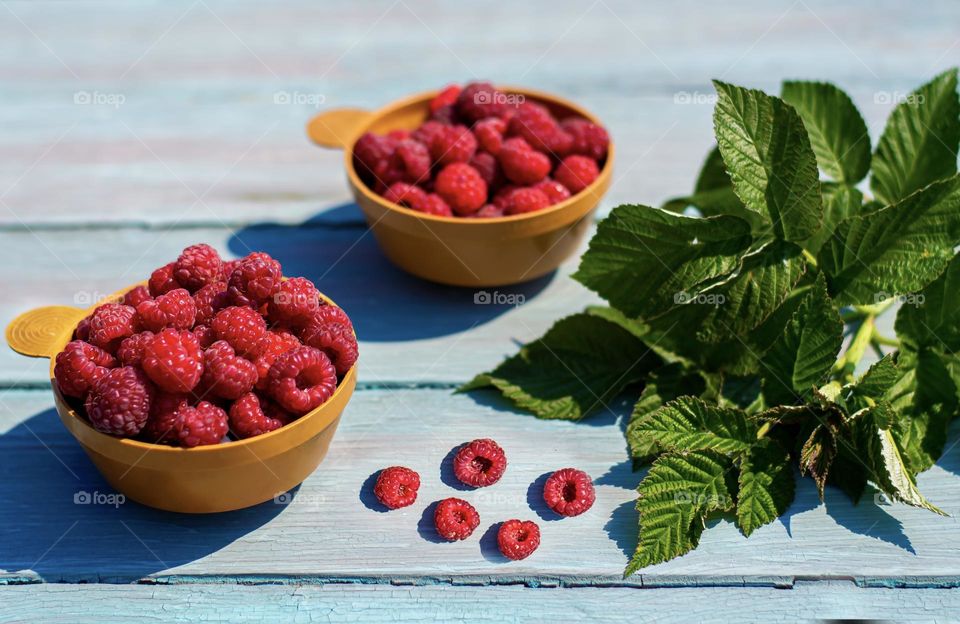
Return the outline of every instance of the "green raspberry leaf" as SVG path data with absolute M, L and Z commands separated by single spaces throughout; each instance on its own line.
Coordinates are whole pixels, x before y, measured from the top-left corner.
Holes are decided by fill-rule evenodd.
M 872 304 L 889 297 L 918 291 L 937 278 L 954 256 L 954 248 L 960 241 L 960 175 L 929 186 L 894 205 L 842 221 L 834 234 L 818 253 L 818 264 L 829 277 L 830 291 L 839 304 Z
M 703 192 L 732 187 L 732 183 L 726 170 L 723 159 L 718 146 L 714 146 L 706 158 L 702 166 L 694 188 L 694 194 L 698 194 Z
M 788 81 L 783 84 L 781 95 L 784 101 L 793 106 L 802 118 L 820 169 L 836 181 L 854 185 L 864 178 L 869 170 L 871 158 L 870 140 L 865 121 L 848 95 L 840 89 L 830 83 L 799 81 Z
M 750 449 L 757 442 L 757 424 L 741 410 L 733 408 L 723 408 L 709 404 L 698 398 L 690 396 L 684 396 L 666 404 L 638 422 L 633 430 L 634 440 L 653 445 L 663 450 L 684 452 L 693 451 L 713 451 L 725 454 L 741 453 Z
M 653 457 L 663 451 L 659 444 L 642 430 L 642 425 L 645 420 L 665 404 L 684 395 L 701 395 L 706 389 L 706 383 L 699 373 L 687 369 L 681 364 L 673 363 L 656 370 L 649 375 L 644 389 L 635 405 L 625 432 L 631 456 L 638 463 L 645 463 Z
M 941 515 L 946 515 L 943 511 L 933 505 L 919 492 L 914 478 L 905 465 L 893 434 L 889 429 L 876 427 L 872 432 L 872 441 L 867 446 L 867 450 L 870 464 L 873 469 L 873 478 L 882 491 L 894 499 L 910 505 L 927 509 Z
M 957 94 L 957 70 L 953 68 L 939 75 L 907 96 L 894 110 L 888 120 L 873 157 L 871 188 L 878 199 L 887 204 L 895 203 L 933 182 L 950 177 L 957 172 L 957 158 L 960 141 L 960 101 Z
M 837 454 L 837 443 L 835 431 L 828 423 L 823 423 L 816 426 L 802 446 L 800 456 L 800 468 L 801 474 L 808 474 L 813 477 L 818 489 L 821 502 L 824 496 L 824 488 L 827 482 L 830 469 Z
M 649 371 L 661 364 L 660 358 L 654 354 L 636 337 L 618 325 L 592 315 L 581 313 L 561 319 L 541 338 L 521 348 L 519 353 L 508 359 L 491 372 L 479 375 L 459 390 L 463 392 L 492 385 L 519 407 L 531 412 L 539 418 L 579 420 L 593 411 L 603 407 L 629 384 L 642 380 Z
M 707 514 L 712 511 L 733 509 L 733 497 L 727 484 L 727 476 L 732 464 L 729 459 L 709 452 L 695 452 L 687 454 L 667 454 L 657 459 L 638 487 L 639 537 L 637 549 L 626 569 L 624 576 L 629 576 L 641 568 L 669 560 L 693 550 L 699 542 Z
M 784 513 L 794 499 L 795 487 L 794 475 L 789 455 L 785 449 L 777 443 L 769 440 L 763 440 L 752 447 L 741 462 L 739 478 L 739 491 L 737 503 L 737 523 L 744 535 L 749 536 L 756 529 L 771 522 Z
M 823 277 L 818 277 L 811 290 L 785 327 L 783 331 L 764 356 L 760 373 L 763 379 L 763 393 L 768 405 L 791 404 L 803 397 L 809 396 L 814 386 L 819 386 L 835 362 L 842 345 L 843 324 L 827 292 Z
M 916 350 L 926 347 L 931 347 L 954 352 L 960 350 L 960 256 L 954 256 L 944 272 L 917 294 L 907 297 L 897 313 L 895 328 L 899 339 L 911 349 Z
M 751 241 L 749 224 L 735 217 L 721 216 L 704 219 L 682 216 L 663 210 L 640 205 L 623 205 L 616 208 L 600 224 L 573 277 L 603 297 L 612 305 L 630 317 L 652 317 L 676 306 L 678 293 L 689 292 L 703 282 L 725 275 L 736 267 L 741 254 L 747 250 Z
M 877 400 L 884 398 L 901 377 L 893 356 L 888 354 L 876 362 L 853 384 L 851 389 L 854 395 Z
M 816 254 L 833 235 L 839 223 L 846 219 L 860 214 L 862 210 L 863 197 L 861 192 L 855 188 L 842 184 L 827 182 L 821 182 L 821 190 L 824 206 L 823 223 L 820 229 L 803 243 L 804 248 Z
M 714 80 L 719 97 L 714 113 L 714 126 L 719 148 L 737 194 L 747 208 L 765 217 L 772 225 L 772 229 L 778 238 L 798 242 L 810 237 L 819 229 L 822 216 L 822 206 L 816 159 L 802 121 L 796 110 L 781 99 L 767 95 L 760 91 L 747 89 Z

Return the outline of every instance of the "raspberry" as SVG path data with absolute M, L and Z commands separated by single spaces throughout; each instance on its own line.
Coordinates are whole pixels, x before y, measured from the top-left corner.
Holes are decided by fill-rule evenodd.
M 399 466 L 393 466 L 381 470 L 377 478 L 374 488 L 374 493 L 378 500 L 389 509 L 397 509 L 411 505 L 416 501 L 420 482 L 420 478 L 418 473 L 408 468 Z
M 326 402 L 335 391 L 337 382 L 336 372 L 327 355 L 318 349 L 307 346 L 301 346 L 290 350 L 277 357 L 268 374 L 268 389 L 273 398 L 285 409 L 295 414 L 303 414 Z
M 148 283 L 148 289 L 150 294 L 155 297 L 182 286 L 173 278 L 175 263 L 170 263 L 157 269 L 152 273 Z
M 459 119 L 457 115 L 455 106 L 451 105 L 441 107 L 430 113 L 429 119 L 447 125 L 456 125 L 459 123 Z
M 139 304 L 152 298 L 147 288 L 141 285 L 142 286 L 136 286 L 125 294 L 122 303 L 129 306 L 136 308 Z
M 487 117 L 503 117 L 507 108 L 505 95 L 488 82 L 474 82 L 468 84 L 458 96 L 456 104 L 458 114 L 468 122 L 475 122 Z
M 498 161 L 493 155 L 486 152 L 479 152 L 471 159 L 469 164 L 476 169 L 487 185 L 489 191 L 501 187 L 504 182 L 504 177 Z
M 510 560 L 521 560 L 526 558 L 536 550 L 540 543 L 540 531 L 538 525 L 531 521 L 522 521 L 518 519 L 510 519 L 501 524 L 497 534 L 497 541 L 500 552 Z
M 310 324 L 319 324 L 333 322 L 342 324 L 353 330 L 353 325 L 347 314 L 342 309 L 334 305 L 324 304 L 318 308 Z
M 158 333 L 143 349 L 142 368 L 155 384 L 167 392 L 184 393 L 193 389 L 199 381 L 203 370 L 203 354 L 198 340 L 194 334 L 188 330 L 180 330 L 169 328 Z
M 507 127 L 507 123 L 503 119 L 495 117 L 490 117 L 477 122 L 473 127 L 473 131 L 477 140 L 479 148 L 495 156 L 499 153 Z
M 571 197 L 570 191 L 564 186 L 555 180 L 548 177 L 532 187 L 546 194 L 551 205 L 559 203 Z
M 303 326 L 311 320 L 320 306 L 320 300 L 319 293 L 312 281 L 302 277 L 295 277 L 281 283 L 278 291 L 271 299 L 268 306 L 269 319 L 275 323 L 282 323 L 295 327 Z
M 230 305 L 226 282 L 222 281 L 217 281 L 205 285 L 194 293 L 193 298 L 196 311 L 195 323 L 205 325 L 209 324 L 217 312 Z
M 265 321 L 257 311 L 247 307 L 239 306 L 230 306 L 218 312 L 211 323 L 211 328 L 216 339 L 228 342 L 240 356 L 245 356 L 256 352 L 257 345 L 267 330 Z
M 54 370 L 54 376 L 61 392 L 65 395 L 80 398 L 85 398 L 91 387 L 101 378 L 116 364 L 115 358 L 104 350 L 91 344 L 78 340 L 74 340 L 66 345 L 62 351 L 57 355 Z
M 73 338 L 77 340 L 88 341 L 89 335 L 91 314 L 85 318 L 80 320 L 77 325 L 74 332 Z
M 387 138 L 397 141 L 401 141 L 410 138 L 410 132 L 406 130 L 396 129 L 397 130 L 392 130 L 387 133 Z
M 506 209 L 510 195 L 513 191 L 520 187 L 511 184 L 507 184 L 499 189 L 494 195 L 491 203 L 493 204 L 502 211 Z
M 151 404 L 147 421 L 140 433 L 141 438 L 152 443 L 171 443 L 177 440 L 179 420 L 177 412 L 181 409 L 188 407 L 188 395 L 157 391 Z
M 186 406 L 177 410 L 177 436 L 181 444 L 186 447 L 219 444 L 228 431 L 228 420 L 226 412 L 222 409 L 206 401 L 201 401 L 194 407 Z
M 90 319 L 89 326 L 89 342 L 110 352 L 115 351 L 121 341 L 136 332 L 136 311 L 133 307 L 121 304 L 109 303 L 103 305 L 96 309 Z
M 278 290 L 282 277 L 282 271 L 280 263 L 267 254 L 260 252 L 254 252 L 245 257 L 236 267 L 230 277 L 228 288 L 232 300 L 235 305 L 257 308 L 264 303 Z
M 447 498 L 439 502 L 436 508 L 434 516 L 435 526 L 438 533 L 442 538 L 452 541 L 467 539 L 479 525 L 480 519 L 478 512 L 471 504 L 464 500 L 457 498 Z
M 564 468 L 553 473 L 547 480 L 544 487 L 544 499 L 549 507 L 560 515 L 569 517 L 579 515 L 589 510 L 595 500 L 595 493 L 593 484 L 589 476 L 585 472 L 571 468 Z
M 125 338 L 120 344 L 116 354 L 122 365 L 127 366 L 140 366 L 143 358 L 145 346 L 154 338 L 155 334 L 150 331 L 144 331 Z
M 470 216 L 476 218 L 496 218 L 504 216 L 503 210 L 494 204 L 486 204 L 477 212 Z
M 244 439 L 260 435 L 280 428 L 289 422 L 291 417 L 277 406 L 265 399 L 261 400 L 255 393 L 249 392 L 237 399 L 231 406 L 229 412 L 229 418 L 230 430 L 239 438 Z
M 85 403 L 87 417 L 95 429 L 101 432 L 118 436 L 134 436 L 141 431 L 147 420 L 155 390 L 143 372 L 133 367 L 112 368 L 96 382 L 90 390 Z
M 437 94 L 430 102 L 429 107 L 431 112 L 435 112 L 440 108 L 453 105 L 456 103 L 461 90 L 459 86 L 454 84 L 446 87 Z
M 506 177 L 513 182 L 522 185 L 530 185 L 538 183 L 550 173 L 551 163 L 548 156 L 532 149 L 524 139 L 518 137 L 505 140 L 498 156 L 502 168 Z
M 283 332 L 267 331 L 259 343 L 257 350 L 258 354 L 254 362 L 258 372 L 258 380 L 256 387 L 261 390 L 267 390 L 267 377 L 270 368 L 279 355 L 301 345 L 301 341 L 291 334 Z
M 454 458 L 453 463 L 454 474 L 462 483 L 475 487 L 484 487 L 496 483 L 502 476 L 507 466 L 507 462 L 505 454 L 501 447 L 494 441 L 490 439 L 477 439 L 462 446 Z
M 574 155 L 564 158 L 554 173 L 554 178 L 574 194 L 579 193 L 592 183 L 599 175 L 599 170 L 595 161 L 585 156 Z
M 333 363 L 338 376 L 344 376 L 356 362 L 358 357 L 358 347 L 356 338 L 350 328 L 338 323 L 324 323 L 322 324 L 312 324 L 305 329 L 301 337 L 303 344 L 319 349 L 328 355 Z
M 239 265 L 242 261 L 242 259 L 234 259 L 223 263 L 219 280 L 225 283 L 230 281 L 229 279 L 233 272 Z
M 206 325 L 196 325 L 192 331 L 200 344 L 201 348 L 205 349 L 212 345 L 216 340 L 212 329 Z
M 179 329 L 190 329 L 194 324 L 196 316 L 196 307 L 194 299 L 185 288 L 177 288 L 157 297 L 143 302 L 137 308 L 137 319 L 139 327 L 145 330 L 156 332 L 168 327 Z
M 464 163 L 469 161 L 477 150 L 477 140 L 467 127 L 462 125 L 452 126 L 445 126 L 433 134 L 428 145 L 431 157 L 435 163 L 441 166 L 456 163 Z
M 221 340 L 214 343 L 204 353 L 204 366 L 202 378 L 205 387 L 216 396 L 233 400 L 252 390 L 258 379 L 257 367 L 251 362 L 236 355 L 233 348 L 225 341 Z
M 429 179 L 430 169 L 432 163 L 430 151 L 425 145 L 412 139 L 407 139 L 399 142 L 392 156 L 392 165 L 399 170 L 403 180 L 412 183 L 418 183 Z
M 421 204 L 426 201 L 427 193 L 419 187 L 405 182 L 399 182 L 390 186 L 383 195 L 386 200 L 407 207 L 413 207 L 417 202 Z
M 435 138 L 444 132 L 445 124 L 435 120 L 431 120 L 424 123 L 418 128 L 411 133 L 411 138 L 425 145 L 429 148 Z
M 436 194 L 431 193 L 426 196 L 423 202 L 419 202 L 412 207 L 420 212 L 437 216 L 452 217 L 454 212 L 443 198 Z
M 178 258 L 174 266 L 173 276 L 176 281 L 192 293 L 198 290 L 207 284 L 219 279 L 222 268 L 222 261 L 217 251 L 208 244 L 197 244 L 185 248 Z
M 527 187 L 513 190 L 507 197 L 505 212 L 508 215 L 522 214 L 531 212 L 542 209 L 550 205 L 550 201 L 545 193 L 535 188 Z
M 435 183 L 436 191 L 457 215 L 466 215 L 477 211 L 486 201 L 488 188 L 486 184 L 475 168 L 463 163 L 454 163 L 446 166 L 437 176 Z
M 368 178 L 373 175 L 377 168 L 389 159 L 395 148 L 397 141 L 389 137 L 382 136 L 367 132 L 360 137 L 355 144 L 353 150 L 354 164 L 360 174 Z
M 604 128 L 580 117 L 569 117 L 560 122 L 561 128 L 572 136 L 572 143 L 569 152 L 570 154 L 581 155 L 600 161 L 606 157 L 609 144 L 609 135 Z
M 516 113 L 511 119 L 508 126 L 508 135 L 523 137 L 533 149 L 553 156 L 562 157 L 568 153 L 573 143 L 573 137 L 563 129 L 545 106 L 534 102 L 525 101 L 519 107 Z

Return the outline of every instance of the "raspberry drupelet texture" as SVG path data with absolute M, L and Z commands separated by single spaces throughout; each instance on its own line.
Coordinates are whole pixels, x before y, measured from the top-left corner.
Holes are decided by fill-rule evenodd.
M 79 340 L 73 340 L 56 356 L 54 374 L 59 390 L 65 395 L 85 399 L 91 387 L 112 368 L 116 365 L 116 359 L 109 353 L 98 347 Z
M 107 303 L 97 308 L 90 318 L 88 339 L 91 344 L 113 353 L 123 339 L 136 333 L 137 329 L 135 308 L 123 304 Z
M 152 297 L 147 287 L 141 285 L 133 288 L 125 294 L 122 303 L 135 308 L 142 302 L 152 299 Z
M 195 324 L 207 325 L 211 322 L 215 314 L 222 309 L 230 305 L 230 298 L 227 292 L 227 285 L 225 281 L 215 281 L 204 286 L 195 292 L 193 296 L 196 311 Z
M 90 390 L 85 403 L 87 417 L 94 428 L 101 432 L 117 436 L 136 436 L 146 424 L 155 390 L 143 372 L 133 367 L 112 368 L 96 382 Z
M 399 171 L 400 177 L 405 181 L 411 183 L 420 183 L 428 180 L 432 163 L 431 154 L 427 146 L 413 139 L 405 139 L 398 143 L 392 155 L 391 165 Z
M 445 125 L 434 131 L 428 146 L 433 162 L 440 166 L 449 165 L 455 163 L 466 163 L 472 158 L 477 148 L 477 141 L 470 129 L 462 125 Z
M 173 275 L 176 262 L 172 262 L 157 269 L 153 272 L 148 282 L 148 289 L 150 294 L 155 297 L 182 286 L 176 280 Z
M 253 361 L 258 373 L 258 380 L 256 386 L 258 390 L 267 390 L 267 378 L 270 368 L 278 356 L 296 347 L 301 346 L 300 340 L 290 333 L 285 332 L 267 331 L 258 345 L 257 351 L 258 355 Z
M 498 548 L 505 557 L 512 560 L 522 560 L 531 555 L 538 547 L 540 543 L 540 530 L 538 525 L 531 521 L 522 521 L 518 519 L 510 519 L 500 525 L 497 535 Z
M 205 349 L 212 345 L 216 340 L 212 329 L 207 325 L 201 325 L 199 324 L 194 326 L 192 332 L 195 336 L 200 344 L 201 348 Z
M 477 439 L 463 445 L 454 457 L 453 468 L 455 476 L 463 483 L 474 487 L 483 487 L 491 485 L 499 481 L 507 467 L 507 460 L 503 449 L 494 441 L 490 439 Z
M 144 301 L 136 307 L 138 328 L 145 330 L 157 332 L 168 327 L 179 329 L 189 329 L 193 327 L 196 317 L 196 305 L 193 297 L 185 288 L 177 288 L 155 298 Z
M 228 283 L 231 275 L 239 265 L 243 259 L 240 258 L 223 262 L 220 277 L 218 281 Z
M 444 539 L 451 541 L 462 540 L 466 539 L 472 534 L 479 524 L 480 520 L 479 514 L 473 506 L 465 500 L 457 498 L 448 498 L 438 502 L 434 515 L 435 526 L 438 534 Z
M 569 117 L 560 122 L 560 127 L 572 136 L 572 143 L 568 153 L 582 155 L 600 161 L 606 157 L 609 145 L 609 135 L 604 128 L 580 117 Z
M 324 304 L 319 307 L 308 326 L 316 324 L 332 323 L 339 323 L 346 326 L 352 330 L 354 329 L 351 320 L 343 309 L 337 306 L 328 304 Z
M 188 247 L 181 253 L 174 265 L 173 276 L 176 281 L 192 293 L 206 285 L 219 279 L 222 269 L 222 261 L 217 251 L 208 244 L 197 244 Z
M 237 399 L 252 389 L 258 380 L 258 374 L 256 366 L 248 360 L 236 355 L 233 348 L 225 341 L 219 340 L 204 351 L 204 367 L 202 377 L 203 385 L 215 396 L 232 400 Z
M 457 215 L 466 215 L 474 213 L 485 204 L 488 190 L 487 185 L 476 169 L 465 163 L 455 163 L 446 166 L 437 176 L 435 183 L 436 191 Z
M 142 331 L 126 338 L 121 342 L 116 354 L 122 365 L 129 366 L 140 366 L 143 358 L 145 346 L 154 338 L 155 334 L 149 331 Z
M 170 444 L 178 441 L 179 422 L 178 411 L 189 406 L 188 395 L 157 391 L 152 401 L 147 422 L 138 436 L 147 442 L 163 444 Z
M 268 317 L 274 323 L 280 323 L 295 327 L 302 327 L 312 319 L 320 305 L 320 294 L 312 281 L 302 277 L 294 277 L 281 283 L 278 290 L 271 299 L 268 306 Z
M 565 158 L 559 165 L 554 173 L 554 178 L 574 194 L 578 193 L 588 187 L 599 175 L 599 169 L 595 161 L 585 156 L 573 155 Z
M 330 323 L 314 324 L 309 325 L 302 333 L 302 343 L 321 350 L 330 358 L 333 363 L 338 376 L 344 376 L 356 362 L 358 357 L 358 346 L 356 338 L 351 329 L 339 323 L 331 322 Z
M 507 135 L 523 137 L 533 149 L 558 158 L 568 154 L 573 142 L 573 137 L 564 130 L 545 106 L 531 101 L 525 101 L 519 107 L 516 113 L 509 121 Z
M 443 198 L 436 194 L 430 192 L 426 197 L 422 203 L 418 203 L 411 206 L 417 211 L 437 216 L 452 217 L 453 212 L 449 204 Z
M 479 148 L 492 155 L 496 156 L 501 148 L 507 127 L 507 123 L 502 119 L 495 117 L 491 117 L 479 121 L 474 125 L 473 130 L 477 140 Z
M 219 311 L 214 317 L 210 326 L 217 340 L 224 340 L 230 344 L 239 355 L 246 356 L 255 354 L 259 342 L 263 337 L 267 329 L 266 323 L 261 315 L 254 309 L 243 306 L 231 306 Z
M 326 402 L 336 390 L 337 376 L 333 365 L 327 355 L 318 349 L 307 346 L 300 346 L 286 352 L 277 357 L 268 373 L 268 389 L 271 396 L 285 409 L 296 415 L 301 415 Z
M 354 164 L 361 176 L 369 179 L 373 177 L 376 170 L 388 162 L 396 146 L 397 141 L 393 138 L 374 134 L 369 132 L 362 135 L 355 144 L 353 150 Z
M 555 180 L 548 177 L 532 187 L 546 194 L 551 205 L 559 203 L 571 197 L 570 191 L 564 186 Z
M 218 444 L 228 432 L 228 418 L 226 412 L 221 408 L 206 401 L 201 401 L 194 407 L 187 406 L 180 408 L 177 412 L 177 436 L 181 445 L 188 448 L 197 446 Z
M 399 182 L 391 185 L 383 195 L 384 199 L 403 206 L 413 208 L 418 204 L 422 204 L 426 199 L 427 195 L 426 191 L 415 185 L 404 182 Z
M 507 197 L 506 200 L 505 214 L 509 215 L 522 214 L 543 209 L 550 205 L 550 201 L 546 194 L 536 188 L 528 187 L 514 189 Z
M 243 439 L 260 435 L 278 429 L 291 421 L 292 417 L 276 405 L 266 399 L 260 399 L 253 391 L 240 396 L 231 406 L 228 414 L 230 429 L 237 437 Z
M 280 263 L 264 252 L 254 252 L 245 257 L 236 267 L 230 277 L 228 288 L 234 305 L 256 308 L 269 300 L 279 287 L 282 277 L 282 271 Z
M 374 494 L 381 503 L 390 509 L 396 509 L 412 505 L 416 500 L 421 481 L 418 473 L 408 468 L 399 466 L 393 466 L 381 470 L 377 478 L 374 488 Z
M 545 154 L 534 150 L 523 138 L 516 137 L 504 141 L 498 156 L 504 174 L 510 181 L 520 185 L 533 185 L 544 179 L 550 173 L 551 165 L 550 158 Z
M 571 468 L 564 468 L 553 473 L 547 480 L 544 487 L 544 500 L 551 509 L 560 515 L 569 517 L 579 515 L 590 509 L 595 501 L 595 490 L 591 479 L 585 472 Z
M 198 340 L 191 331 L 168 328 L 158 333 L 144 347 L 141 365 L 144 371 L 154 383 L 164 391 L 175 393 L 185 393 L 191 391 L 199 382 L 203 369 L 203 353 Z

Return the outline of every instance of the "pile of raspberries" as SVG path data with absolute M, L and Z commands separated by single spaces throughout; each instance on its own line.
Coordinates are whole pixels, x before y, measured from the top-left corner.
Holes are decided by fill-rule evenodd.
M 457 452 L 453 461 L 454 474 L 462 483 L 475 488 L 490 486 L 499 481 L 507 467 L 506 455 L 501 447 L 492 439 L 477 439 L 463 445 Z M 572 468 L 564 468 L 551 474 L 545 482 L 543 496 L 548 507 L 560 516 L 570 517 L 579 515 L 590 509 L 595 501 L 595 492 L 592 481 L 585 472 Z M 380 502 L 389 509 L 398 509 L 415 504 L 421 479 L 417 472 L 403 466 L 393 466 L 380 471 L 374 487 L 374 493 Z M 471 536 L 480 523 L 480 516 L 474 506 L 460 498 L 447 498 L 438 502 L 434 514 L 434 525 L 439 536 L 449 541 L 464 540 Z M 540 546 L 540 527 L 531 520 L 509 519 L 501 523 L 497 532 L 498 548 L 503 555 L 512 560 L 521 560 L 531 555 Z
M 351 321 L 342 309 L 326 303 L 310 280 L 300 277 L 283 279 L 281 264 L 265 253 L 252 253 L 242 259 L 224 261 L 210 245 L 198 244 L 185 248 L 177 259 L 153 272 L 147 286 L 137 286 L 125 294 L 120 302 L 102 304 L 77 325 L 72 341 L 56 357 L 54 373 L 59 392 L 71 399 L 95 429 L 104 433 L 160 444 L 194 447 L 257 436 L 277 429 L 326 402 L 358 358 L 358 348 Z
M 605 129 L 581 117 L 571 116 L 558 120 L 547 107 L 517 95 L 503 93 L 487 82 L 474 82 L 463 88 L 452 84 L 431 100 L 429 119 L 414 131 L 396 130 L 384 135 L 365 133 L 357 140 L 353 150 L 355 168 L 366 184 L 389 201 L 420 212 L 447 217 L 491 218 L 533 212 L 563 201 L 585 189 L 597 178 L 607 155 L 609 138 Z

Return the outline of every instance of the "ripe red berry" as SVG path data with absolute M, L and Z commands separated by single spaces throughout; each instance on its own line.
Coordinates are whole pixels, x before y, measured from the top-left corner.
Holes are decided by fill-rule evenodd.
M 501 553 L 506 557 L 512 560 L 521 560 L 526 558 L 536 550 L 540 543 L 540 531 L 538 525 L 531 521 L 522 521 L 518 519 L 510 519 L 501 524 L 497 534 L 498 547 Z
M 384 192 L 383 197 L 387 200 L 402 206 L 413 208 L 418 203 L 423 203 L 426 199 L 427 193 L 419 187 L 409 183 L 403 182 L 398 182 L 393 184 Z
M 452 541 L 467 539 L 479 525 L 480 519 L 478 512 L 471 504 L 464 500 L 457 498 L 448 498 L 438 502 L 434 515 L 435 526 L 438 533 L 442 538 Z
M 487 184 L 488 191 L 492 191 L 502 186 L 505 180 L 504 176 L 498 161 L 492 154 L 485 152 L 479 152 L 470 160 L 469 164 L 474 167 Z
M 109 352 L 114 352 L 124 338 L 134 334 L 137 330 L 136 319 L 136 311 L 133 307 L 121 304 L 107 303 L 97 308 L 89 319 L 89 342 Z
M 116 354 L 122 365 L 129 366 L 140 366 L 143 358 L 145 346 L 154 338 L 155 334 L 149 331 L 144 331 L 132 335 L 126 338 L 121 342 Z
M 254 252 L 245 257 L 236 267 L 230 277 L 228 288 L 232 300 L 235 305 L 257 308 L 264 303 L 278 290 L 282 277 L 281 265 L 268 254 L 261 252 Z
M 486 204 L 478 211 L 471 216 L 475 218 L 496 218 L 504 216 L 504 211 L 494 204 Z
M 260 435 L 278 429 L 291 421 L 292 416 L 267 399 L 258 397 L 256 393 L 250 392 L 240 397 L 231 405 L 228 416 L 231 431 L 239 438 L 243 439 Z
M 499 481 L 507 467 L 507 460 L 503 449 L 494 441 L 490 439 L 477 439 L 463 445 L 454 457 L 453 468 L 455 476 L 462 482 L 470 486 L 479 487 L 489 486 Z
M 503 119 L 496 117 L 490 117 L 477 122 L 473 128 L 480 149 L 495 156 L 499 153 L 507 127 L 507 123 Z
M 301 415 L 314 409 L 328 400 L 336 390 L 337 376 L 333 365 L 327 355 L 318 349 L 301 345 L 278 356 L 268 372 L 268 391 L 280 406 L 296 415 Z
M 392 156 L 392 165 L 398 170 L 402 179 L 410 183 L 417 183 L 426 182 L 429 178 L 432 161 L 430 152 L 424 144 L 412 139 L 406 139 L 399 142 Z
M 441 108 L 455 104 L 461 91 L 460 86 L 454 84 L 446 87 L 437 94 L 431 101 L 429 105 L 430 111 L 434 112 Z
M 301 345 L 301 343 L 294 335 L 284 332 L 267 331 L 259 343 L 257 349 L 258 356 L 253 360 L 258 372 L 257 390 L 267 390 L 267 377 L 271 366 L 279 355 Z
M 254 309 L 242 306 L 231 306 L 219 311 L 214 317 L 210 326 L 216 339 L 228 342 L 240 356 L 255 355 L 258 344 L 267 330 L 266 323 L 261 315 Z
M 488 189 L 486 184 L 476 169 L 465 163 L 455 163 L 446 166 L 437 176 L 435 183 L 436 191 L 457 215 L 466 215 L 475 212 L 486 203 Z
M 524 139 L 518 137 L 505 140 L 498 155 L 501 166 L 506 177 L 511 181 L 520 185 L 530 185 L 538 183 L 550 173 L 551 165 L 550 158 L 545 154 L 534 150 Z
M 544 500 L 551 509 L 560 515 L 569 517 L 579 515 L 590 509 L 595 501 L 595 493 L 592 481 L 585 472 L 571 468 L 564 468 L 553 473 L 547 480 L 544 487 Z
M 420 478 L 417 472 L 405 467 L 393 466 L 380 471 L 374 487 L 374 493 L 380 502 L 390 509 L 397 509 L 411 505 L 416 501 L 420 482 Z
M 228 431 L 228 420 L 226 412 L 221 408 L 206 401 L 201 401 L 194 407 L 181 407 L 177 412 L 178 427 L 177 436 L 181 444 L 185 447 L 219 444 Z
M 272 322 L 285 324 L 294 327 L 300 327 L 308 323 L 314 316 L 320 305 L 320 297 L 319 292 L 311 280 L 301 277 L 294 277 L 283 282 L 268 304 L 268 316 Z
M 85 403 L 87 417 L 94 428 L 101 432 L 118 436 L 135 436 L 141 431 L 148 419 L 151 404 L 155 391 L 151 383 L 141 370 L 131 367 L 112 368 L 92 386 Z
M 74 340 L 66 345 L 56 357 L 54 376 L 61 392 L 65 395 L 85 399 L 91 387 L 112 368 L 116 365 L 116 359 L 106 351 L 88 343 L 78 340 Z
M 573 139 L 569 153 L 581 155 L 600 161 L 606 157 L 609 145 L 609 135 L 604 128 L 580 117 L 571 117 L 563 120 L 560 125 Z
M 555 180 L 548 177 L 532 187 L 543 192 L 547 197 L 551 205 L 559 203 L 571 197 L 570 191 L 564 186 Z
M 473 82 L 465 86 L 459 95 L 456 103 L 457 113 L 468 122 L 475 122 L 488 117 L 503 117 L 508 107 L 505 95 L 488 82 Z
M 344 376 L 356 362 L 358 357 L 358 347 L 356 338 L 351 329 L 339 323 L 332 322 L 322 324 L 314 323 L 309 325 L 303 332 L 301 337 L 303 344 L 320 349 L 331 359 L 339 376 Z
M 155 270 L 150 277 L 148 284 L 148 289 L 150 294 L 155 297 L 182 286 L 176 280 L 173 275 L 176 262 L 172 262 Z
M 467 163 L 477 150 L 477 141 L 470 129 L 462 125 L 451 126 L 445 125 L 440 129 L 434 132 L 428 145 L 431 157 L 437 165 L 442 166 L 457 163 Z
M 215 314 L 222 309 L 230 305 L 230 298 L 227 292 L 227 284 L 223 281 L 215 281 L 204 286 L 194 293 L 193 297 L 196 311 L 195 324 L 208 325 L 212 320 Z
M 545 106 L 531 101 L 525 101 L 519 107 L 516 113 L 510 120 L 507 131 L 509 135 L 522 137 L 533 149 L 555 157 L 562 157 L 568 153 L 573 143 L 573 137 L 563 129 Z
M 144 371 L 154 383 L 163 390 L 174 393 L 185 393 L 191 391 L 199 382 L 203 369 L 203 354 L 198 339 L 191 331 L 168 328 L 160 332 L 144 346 L 142 364 Z
M 140 285 L 133 288 L 125 294 L 122 303 L 135 308 L 141 303 L 152 298 L 148 290 L 145 286 Z
M 222 261 L 217 251 L 208 244 L 197 244 L 185 248 L 178 258 L 174 266 L 173 276 L 176 281 L 192 293 L 198 290 L 207 284 L 219 279 L 222 268 Z
M 202 376 L 203 385 L 215 396 L 233 400 L 252 390 L 258 379 L 258 374 L 256 366 L 248 360 L 236 355 L 233 348 L 225 341 L 221 340 L 214 343 L 204 353 L 204 368 Z
M 397 140 L 389 137 L 374 134 L 369 132 L 364 134 L 358 139 L 353 148 L 354 164 L 361 176 L 368 178 L 373 175 L 374 171 L 388 161 L 395 148 Z
M 199 324 L 194 326 L 192 332 L 197 339 L 202 349 L 209 348 L 216 340 L 212 329 L 207 325 L 201 325 Z
M 443 198 L 436 194 L 432 193 L 426 195 L 425 199 L 421 202 L 416 203 L 412 206 L 414 210 L 428 214 L 438 216 L 449 217 L 453 217 L 453 212 L 449 204 Z
M 514 189 L 507 197 L 506 200 L 505 214 L 509 215 L 522 214 L 532 212 L 543 209 L 550 205 L 549 199 L 545 193 L 535 188 L 528 187 Z
M 188 395 L 157 391 L 152 401 L 147 421 L 139 435 L 141 439 L 153 443 L 172 443 L 178 441 L 179 421 L 178 411 L 183 408 L 188 407 Z
M 136 308 L 138 327 L 144 330 L 157 332 L 168 327 L 179 329 L 190 329 L 194 324 L 196 317 L 196 307 L 194 299 L 185 288 L 177 288 L 155 298 L 144 301 Z
M 599 175 L 599 169 L 595 161 L 585 156 L 573 155 L 565 158 L 554 172 L 554 178 L 574 194 L 578 193 L 588 187 Z

